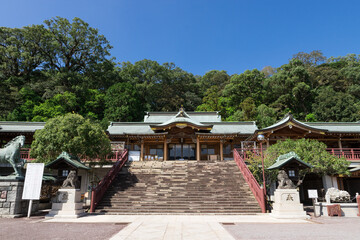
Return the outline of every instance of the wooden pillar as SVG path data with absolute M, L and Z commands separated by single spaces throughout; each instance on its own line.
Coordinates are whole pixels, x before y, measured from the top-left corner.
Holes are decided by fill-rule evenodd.
M 164 140 L 164 153 L 163 160 L 166 161 L 167 159 L 168 154 L 167 139 L 165 135 Z
M 342 150 L 342 145 L 341 138 L 339 138 L 338 143 L 340 150 L 341 152 Z
M 269 138 L 267 138 L 266 143 L 267 148 L 269 148 L 270 144 L 269 141 L 270 143 Z
M 197 143 L 196 152 L 196 157 L 197 161 L 200 161 L 200 155 L 201 157 L 200 152 L 200 143 L 199 136 L 197 136 L 197 140 L 196 145 Z
M 220 160 L 223 161 L 224 160 L 223 155 L 223 146 L 224 140 L 221 139 L 220 142 Z
M 141 150 L 140 157 L 140 161 L 144 161 L 144 142 L 145 141 L 141 140 Z

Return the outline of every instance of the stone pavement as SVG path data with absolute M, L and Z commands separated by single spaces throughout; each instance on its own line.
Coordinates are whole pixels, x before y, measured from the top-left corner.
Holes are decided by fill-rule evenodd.
M 129 225 L 119 232 L 111 237 L 112 240 L 135 240 L 139 239 L 144 240 L 166 240 L 170 239 L 189 240 L 231 240 L 236 239 L 223 227 L 222 223 L 227 223 L 229 224 L 236 223 L 302 223 L 309 224 L 309 221 L 297 219 L 275 219 L 266 214 L 260 214 L 256 215 L 90 215 L 76 219 L 56 219 L 44 220 L 49 223 L 60 222 L 87 223 L 93 223 L 97 222 L 106 223 L 130 223 Z

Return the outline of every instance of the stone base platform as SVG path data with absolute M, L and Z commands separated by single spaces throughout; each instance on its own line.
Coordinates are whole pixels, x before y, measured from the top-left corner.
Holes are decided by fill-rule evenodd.
M 23 179 L 19 179 L 12 177 L 1 177 L 0 180 L 0 217 L 5 218 L 12 218 L 21 217 L 27 214 L 29 202 L 28 200 L 22 200 L 22 195 L 23 191 L 24 183 Z M 39 201 L 34 200 L 32 208 L 32 214 L 38 210 Z
M 79 189 L 59 189 L 56 198 L 52 204 L 52 208 L 50 212 L 44 217 L 49 218 L 78 218 L 85 215 L 83 208 L 83 204 L 84 203 L 80 202 L 81 198 L 81 194 Z
M 317 202 L 315 205 L 316 214 L 322 216 L 328 216 L 327 207 L 329 205 L 340 204 L 342 216 L 347 217 L 358 217 L 358 212 L 359 212 L 357 203 L 331 203 L 321 202 Z
M 309 216 L 308 216 L 304 210 L 303 206 L 304 205 L 300 203 L 299 195 L 298 191 L 295 189 L 276 189 L 275 194 L 274 192 L 275 202 L 273 205 L 273 209 L 270 215 L 271 216 L 275 218 L 294 219 L 307 219 L 311 217 Z

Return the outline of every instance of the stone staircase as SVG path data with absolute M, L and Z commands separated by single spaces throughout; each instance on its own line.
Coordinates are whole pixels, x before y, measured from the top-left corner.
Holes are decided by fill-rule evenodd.
M 115 214 L 250 214 L 261 213 L 261 210 L 256 200 L 244 179 L 235 162 L 231 161 L 218 162 L 176 161 L 169 161 L 163 162 L 150 161 L 146 162 L 132 162 L 124 166 L 114 182 L 109 188 L 102 201 L 96 209 L 96 213 Z

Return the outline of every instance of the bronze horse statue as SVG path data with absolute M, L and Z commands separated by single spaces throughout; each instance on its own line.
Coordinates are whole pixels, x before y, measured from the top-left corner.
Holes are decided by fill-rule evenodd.
M 25 136 L 20 135 L 16 137 L 7 143 L 4 148 L 0 149 L 0 163 L 10 163 L 13 168 L 15 172 L 16 177 L 23 177 L 23 174 L 21 170 L 25 163 L 25 160 L 20 158 L 20 150 L 21 148 L 24 144 L 25 140 Z

